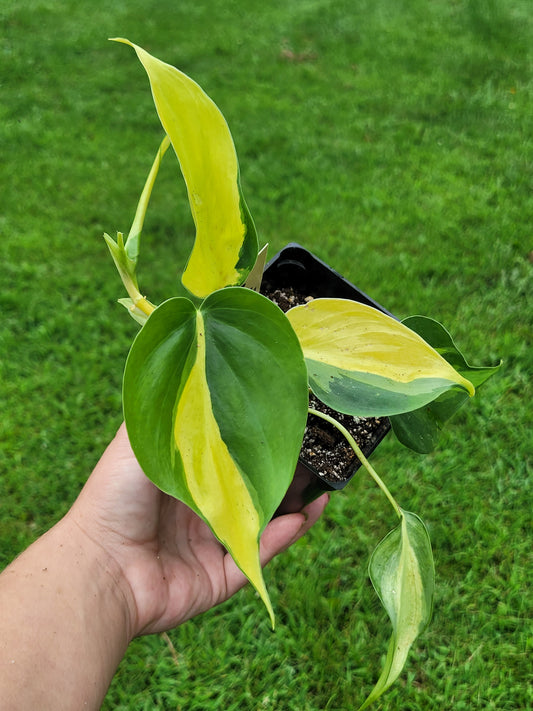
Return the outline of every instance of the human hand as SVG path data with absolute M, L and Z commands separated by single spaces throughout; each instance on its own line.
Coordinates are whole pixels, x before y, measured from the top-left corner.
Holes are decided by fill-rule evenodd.
M 132 452 L 123 424 L 101 459 L 67 517 L 89 539 L 101 549 L 105 567 L 115 571 L 116 582 L 120 585 L 128 608 L 131 636 L 165 631 L 229 598 L 248 581 L 203 521 L 184 504 L 163 493 L 145 477 Z M 280 516 L 269 523 L 261 539 L 261 561 L 263 565 L 302 536 L 318 520 L 328 500 L 326 494 L 306 507 L 302 512 Z

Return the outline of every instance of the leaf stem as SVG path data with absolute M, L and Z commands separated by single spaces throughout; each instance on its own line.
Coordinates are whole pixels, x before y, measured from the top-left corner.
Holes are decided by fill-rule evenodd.
M 316 416 L 328 422 L 338 429 L 348 442 L 361 463 L 385 495 L 399 518 L 402 519 L 402 511 L 382 479 L 377 473 L 363 453 L 353 437 L 347 429 L 340 423 L 332 417 L 313 408 L 308 409 L 309 414 Z

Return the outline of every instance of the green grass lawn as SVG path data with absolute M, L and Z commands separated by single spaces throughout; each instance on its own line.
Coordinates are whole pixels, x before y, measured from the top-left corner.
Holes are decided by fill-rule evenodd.
M 216 101 L 230 123 L 240 160 L 243 189 L 263 242 L 270 242 L 272 254 L 290 240 L 304 244 L 398 316 L 421 313 L 443 321 L 473 365 L 505 361 L 501 370 L 453 421 L 435 454 L 425 457 L 408 452 L 389 437 L 372 460 L 402 506 L 421 515 L 430 530 L 437 567 L 436 603 L 432 626 L 416 643 L 400 681 L 374 706 L 385 711 L 533 709 L 533 591 L 531 476 L 533 437 L 531 430 L 533 299 L 533 14 L 530 0 L 403 0 L 141 1 L 4 0 L 0 12 L 0 559 L 1 567 L 65 513 L 121 420 L 120 386 L 123 364 L 136 327 L 115 301 L 124 295 L 101 234 L 128 230 L 145 176 L 162 135 L 142 69 L 129 48 L 107 42 L 108 36 L 125 36 L 194 77 Z M 168 634 L 135 640 L 119 669 L 103 708 L 109 709 L 348 711 L 357 707 L 376 681 L 391 631 L 366 575 L 369 553 L 395 521 L 372 482 L 363 478 L 333 498 L 325 516 L 309 535 L 268 567 L 266 575 L 279 622 L 273 635 L 260 602 L 249 587 L 222 606 Z M 168 297 L 194 237 L 184 187 L 174 160 L 165 159 L 146 226 L 140 285 L 154 302 Z

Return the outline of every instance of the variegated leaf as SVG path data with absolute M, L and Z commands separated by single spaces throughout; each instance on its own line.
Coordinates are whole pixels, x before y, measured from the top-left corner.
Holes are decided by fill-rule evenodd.
M 358 416 L 384 416 L 417 409 L 450 389 L 459 389 L 473 396 L 474 387 L 416 333 L 394 319 L 371 307 L 350 300 L 325 298 L 315 300 L 290 310 L 287 315 L 301 343 L 308 368 L 310 387 L 318 398 L 337 411 Z
M 435 580 L 433 557 L 428 533 L 424 524 L 419 517 L 403 510 L 400 524 L 384 538 L 373 553 L 370 564 L 370 578 L 391 620 L 393 630 L 383 671 L 373 690 L 358 711 L 365 709 L 385 692 L 397 678 L 403 669 L 409 650 L 416 639 L 427 626 L 431 618 Z
M 261 295 L 244 288 L 228 288 L 212 293 L 197 309 L 188 299 L 177 297 L 163 303 L 149 318 L 135 340 L 127 360 L 124 379 L 124 405 L 126 424 L 133 449 L 145 473 L 162 490 L 184 501 L 205 520 L 261 595 L 271 614 L 272 610 L 262 577 L 258 548 L 259 536 L 280 503 L 293 477 L 305 428 L 308 402 L 306 367 L 298 340 L 281 310 Z
M 154 57 L 140 47 L 125 39 L 115 39 L 132 46 L 148 75 L 156 108 L 163 127 L 176 152 L 187 187 L 190 205 L 196 228 L 195 243 L 182 279 L 183 286 L 195 297 L 204 298 L 212 292 L 226 286 L 242 284 L 257 259 L 258 245 L 255 227 L 241 192 L 238 163 L 235 148 L 227 123 L 218 108 L 197 83 L 174 67 Z

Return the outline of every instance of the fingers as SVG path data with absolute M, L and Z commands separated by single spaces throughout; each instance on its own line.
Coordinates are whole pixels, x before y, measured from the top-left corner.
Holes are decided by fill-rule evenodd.
M 306 506 L 301 512 L 283 515 L 275 518 L 267 526 L 261 538 L 260 545 L 260 559 L 263 567 L 275 556 L 288 548 L 301 537 L 315 524 L 322 514 L 329 500 L 329 494 L 325 494 Z M 247 580 L 228 554 L 225 558 L 226 589 L 228 598 L 246 584 Z
M 299 513 L 283 515 L 276 518 L 269 523 L 261 539 L 261 562 L 264 567 L 274 556 L 288 548 L 300 538 L 315 524 L 322 514 L 329 500 L 329 495 L 325 494 L 309 504 Z

